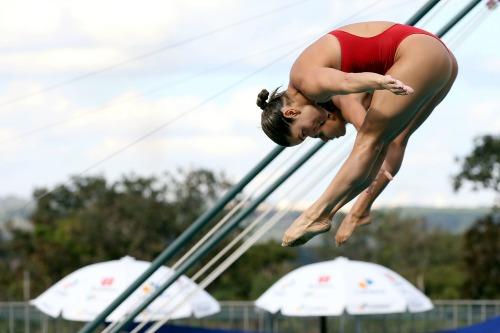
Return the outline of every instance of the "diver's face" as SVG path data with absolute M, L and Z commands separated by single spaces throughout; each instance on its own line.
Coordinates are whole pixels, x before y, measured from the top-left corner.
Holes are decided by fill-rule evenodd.
M 324 125 L 328 118 L 327 111 L 317 105 L 310 104 L 297 107 L 287 107 L 282 111 L 285 117 L 294 119 L 294 120 L 290 127 L 291 135 L 288 140 L 291 146 L 302 143 L 307 137 L 318 137 L 321 127 Z
M 334 139 L 338 138 L 345 135 L 346 131 L 346 121 L 334 113 L 328 113 L 327 119 L 319 129 L 318 137 L 325 142 Z

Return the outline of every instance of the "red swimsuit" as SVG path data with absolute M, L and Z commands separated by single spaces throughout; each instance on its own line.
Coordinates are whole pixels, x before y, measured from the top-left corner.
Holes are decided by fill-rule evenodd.
M 440 40 L 438 37 L 424 30 L 411 26 L 395 24 L 379 34 L 371 37 L 362 37 L 340 30 L 335 30 L 329 33 L 338 39 L 341 49 L 341 70 L 345 72 L 373 72 L 381 74 L 385 74 L 394 62 L 394 58 L 398 45 L 408 36 L 414 34 L 423 34 L 428 35 Z

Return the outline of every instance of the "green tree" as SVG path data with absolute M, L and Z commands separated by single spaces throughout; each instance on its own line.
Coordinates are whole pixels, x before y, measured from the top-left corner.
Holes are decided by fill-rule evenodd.
M 500 218 L 498 214 L 498 207 L 494 207 L 491 214 L 476 221 L 472 227 L 464 234 L 463 263 L 465 267 L 466 275 L 464 283 L 463 296 L 474 298 L 498 298 L 500 294 L 500 237 Z M 458 160 L 461 164 L 461 171 L 454 178 L 454 189 L 459 190 L 465 181 L 471 183 L 474 190 L 487 189 L 500 193 L 500 135 L 486 135 L 475 140 L 473 151 L 466 157 Z
M 427 295 L 434 299 L 460 299 L 462 287 L 464 281 L 465 275 L 461 260 L 462 250 L 462 235 L 450 233 L 442 230 L 428 230 L 425 234 L 424 248 L 423 250 L 427 255 L 427 261 L 423 271 L 425 291 Z
M 438 229 L 430 228 L 423 218 L 403 217 L 396 212 L 387 212 L 379 215 L 377 221 L 379 225 L 375 232 L 376 244 L 373 261 L 377 262 L 394 270 L 402 275 L 432 298 L 458 298 L 463 274 L 460 265 L 460 237 Z M 444 278 L 442 272 L 452 274 Z
M 265 243 L 257 244 L 252 247 L 208 288 L 207 290 L 218 299 L 229 300 L 255 300 L 275 282 L 284 275 L 296 267 L 297 249 L 282 248 L 279 243 L 272 241 Z
M 484 189 L 488 189 L 500 192 L 500 136 L 488 135 L 476 139 L 472 151 L 467 157 L 456 159 L 461 165 L 461 171 L 453 177 L 453 185 L 455 190 L 459 190 L 463 186 L 464 182 L 468 182 L 472 184 L 474 190 Z
M 464 260 L 466 268 L 466 277 L 464 285 L 464 296 L 470 298 L 483 298 L 496 299 L 500 298 L 500 216 L 492 214 L 479 220 L 465 233 Z
M 174 174 L 165 174 L 162 178 L 154 177 L 125 176 L 111 184 L 100 176 L 75 177 L 67 184 L 56 186 L 52 190 L 42 189 L 35 190 L 36 208 L 31 218 L 34 225 L 34 232 L 14 231 L 13 238 L 8 245 L 8 252 L 16 254 L 17 259 L 3 264 L 14 268 L 10 273 L 15 277 L 10 280 L 13 285 L 6 288 L 0 288 L 0 297 L 6 299 L 20 299 L 22 290 L 20 283 L 23 270 L 29 270 L 32 281 L 32 294 L 36 295 L 64 276 L 78 268 L 95 262 L 116 259 L 128 254 L 142 260 L 151 260 L 155 257 L 200 215 L 204 212 L 229 185 L 225 177 L 206 170 L 180 171 Z

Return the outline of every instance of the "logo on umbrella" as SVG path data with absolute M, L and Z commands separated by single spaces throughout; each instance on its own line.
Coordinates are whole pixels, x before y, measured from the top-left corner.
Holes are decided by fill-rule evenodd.
M 65 289 L 69 288 L 77 284 L 78 282 L 78 280 L 76 279 L 74 280 L 73 280 L 66 282 L 62 285 L 62 288 Z
M 384 276 L 387 277 L 390 282 L 395 283 L 397 282 L 396 278 L 390 274 L 389 273 L 385 273 Z
M 362 280 L 358 283 L 358 284 L 361 289 L 364 289 L 373 284 L 373 280 L 366 278 Z
M 114 280 L 114 278 L 112 277 L 105 277 L 101 279 L 101 286 L 105 287 L 110 286 L 113 284 Z
M 144 284 L 142 288 L 142 291 L 147 294 L 151 293 L 152 291 L 157 289 L 161 286 L 159 284 L 151 281 L 149 281 Z
M 330 282 L 331 276 L 327 275 L 321 275 L 323 276 L 319 276 L 318 280 L 319 284 L 325 284 L 329 282 Z

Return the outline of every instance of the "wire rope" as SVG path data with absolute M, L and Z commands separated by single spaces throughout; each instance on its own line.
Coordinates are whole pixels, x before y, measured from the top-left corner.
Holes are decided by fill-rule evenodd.
M 490 14 L 490 10 L 485 7 L 481 7 L 467 22 L 465 22 L 462 26 L 455 34 L 455 35 L 451 37 L 449 42 L 450 46 L 454 49 L 458 49 L 463 42 L 485 21 L 486 17 Z
M 287 204 L 285 208 L 275 214 L 270 220 L 265 223 L 236 250 L 204 279 L 199 285 L 197 289 L 204 289 L 236 261 L 240 257 L 258 240 L 265 234 L 285 216 L 292 208 L 293 204 Z M 307 174 L 296 183 L 305 185 L 303 191 L 297 191 L 295 198 L 297 200 L 316 186 L 326 175 L 332 171 L 332 165 L 338 165 L 347 156 L 348 152 L 347 146 L 345 143 L 344 146 L 337 154 L 332 157 L 327 155 L 318 165 L 314 170 L 321 170 L 322 166 L 324 170 L 320 172 L 307 183 L 304 179 L 311 177 L 311 174 Z M 169 313 L 166 317 L 154 324 L 146 333 L 152 333 L 165 324 L 171 317 L 172 313 Z M 187 296 L 179 302 L 172 308 L 176 308 L 182 305 L 195 295 L 197 290 Z M 205 267 L 215 263 L 215 260 L 212 260 L 196 274 L 196 277 L 201 276 L 200 272 L 204 273 L 209 267 Z M 262 218 L 249 225 L 248 229 L 255 229 Z M 230 250 L 225 248 L 223 253 L 219 253 L 218 258 L 219 259 Z M 330 157 L 335 162 L 329 163 L 325 163 Z M 350 135 L 343 140 L 344 141 L 351 139 Z M 244 236 L 250 232 L 246 228 Z M 232 242 L 230 245 L 234 246 L 238 242 Z M 238 241 L 242 239 L 244 237 L 239 237 Z M 132 333 L 136 333 L 135 329 Z
M 63 86 L 97 75 L 134 62 L 160 54 L 166 51 L 195 41 L 235 27 L 270 15 L 312 0 L 301 0 L 282 6 L 278 7 L 266 12 L 252 16 L 230 24 L 217 28 L 208 31 L 167 45 L 163 47 L 154 50 L 102 68 L 97 70 L 91 71 L 81 75 L 76 76 L 67 80 L 47 86 L 36 91 L 4 101 L 0 102 L 0 107 L 6 106 L 28 98 L 42 94 L 46 92 L 51 91 Z
M 303 43 L 303 37 L 309 37 L 313 34 L 310 33 L 297 39 L 291 40 L 273 47 L 258 51 L 242 57 L 237 58 L 225 63 L 197 73 L 182 79 L 164 84 L 158 85 L 142 92 L 140 96 L 134 95 L 120 100 L 113 103 L 102 106 L 92 111 L 64 119 L 59 120 L 36 127 L 19 134 L 12 136 L 0 141 L 0 144 L 4 144 L 22 139 L 33 135 L 48 129 L 63 125 L 82 118 L 97 114 L 101 115 L 103 112 L 107 112 L 112 110 L 116 107 L 137 99 L 140 97 L 148 96 L 168 87 L 169 88 L 188 82 L 201 76 L 215 72 L 256 56 L 267 53 L 291 44 L 299 42 Z
M 293 48 L 254 71 L 235 81 L 229 85 L 208 97 L 193 107 L 172 118 L 126 144 L 104 157 L 95 162 L 78 173 L 76 177 L 79 177 L 88 172 L 103 164 L 116 156 L 164 129 L 176 121 L 195 111 L 211 101 L 217 98 L 247 80 L 289 56 L 300 48 L 305 44 L 310 43 L 307 41 L 302 44 Z M 348 21 L 382 1 L 380 0 L 375 0 L 368 5 L 342 21 L 343 22 Z M 60 187 L 65 185 L 68 181 L 52 189 L 41 194 L 34 199 L 38 201 L 56 190 Z M 25 208 L 24 205 L 21 209 Z
M 442 0 L 441 3 L 443 4 L 438 7 L 438 8 L 431 12 L 428 16 L 424 17 L 422 21 L 419 25 L 423 27 L 425 27 L 431 20 L 435 18 L 437 14 L 443 10 L 450 1 L 448 0 Z
M 256 187 L 255 189 L 245 196 L 245 198 L 232 208 L 226 215 L 222 217 L 220 221 L 214 226 L 191 248 L 178 260 L 172 265 L 171 269 L 174 270 L 178 268 L 185 260 L 201 246 L 216 232 L 245 204 L 257 193 L 260 187 Z M 263 184 L 271 180 L 277 173 L 282 167 L 292 160 L 300 151 L 304 149 L 305 145 L 301 145 L 303 146 L 298 147 L 295 151 L 282 161 L 274 168 L 272 172 L 265 177 L 262 182 Z M 103 333 L 109 332 L 119 321 L 112 323 L 105 328 L 102 332 Z M 162 283 L 166 282 L 166 279 L 162 282 Z M 140 305 L 139 303 L 134 306 Z M 134 307 L 133 305 L 130 307 Z

